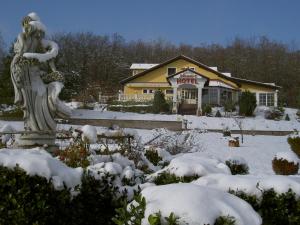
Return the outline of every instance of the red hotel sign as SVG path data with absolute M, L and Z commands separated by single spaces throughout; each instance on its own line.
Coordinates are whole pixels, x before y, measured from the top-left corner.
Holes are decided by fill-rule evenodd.
M 196 75 L 187 75 L 183 74 L 178 78 L 177 79 L 177 84 L 197 84 L 197 79 Z

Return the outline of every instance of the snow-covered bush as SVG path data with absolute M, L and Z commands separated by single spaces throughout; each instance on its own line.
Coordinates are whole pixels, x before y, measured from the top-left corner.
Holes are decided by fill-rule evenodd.
M 242 191 L 230 191 L 231 194 L 233 194 L 249 203 L 253 208 L 253 209 L 259 213 L 263 221 L 262 225 L 284 225 L 282 224 L 296 225 L 300 224 L 300 198 L 296 196 L 292 190 L 280 194 L 274 191 L 274 189 L 265 190 L 261 191 L 261 195 L 259 198 L 254 195 L 250 195 Z
M 177 176 L 174 174 L 165 171 L 161 173 L 154 177 L 153 182 L 157 185 L 162 185 L 176 183 L 188 183 L 199 178 L 199 176 L 197 175 L 181 176 Z
M 153 224 L 197 224 L 201 225 L 208 224 L 221 224 L 225 225 L 229 220 L 222 219 L 219 217 L 230 217 L 236 221 L 234 224 L 239 225 L 261 225 L 261 218 L 252 208 L 248 203 L 228 193 L 205 187 L 201 187 L 193 184 L 170 184 L 168 185 L 148 187 L 143 190 L 138 200 L 132 202 L 119 211 L 116 219 L 121 222 L 117 224 L 133 224 L 152 225 L 151 220 L 151 218 L 157 218 L 155 221 L 159 222 Z M 173 223 L 170 223 L 166 218 L 172 218 Z M 208 203 L 211 207 L 207 207 Z M 139 221 L 135 221 L 137 217 Z
M 231 158 L 228 158 L 225 162 L 225 164 L 229 167 L 232 174 L 232 175 L 241 174 L 248 174 L 249 172 L 249 168 L 247 164 L 246 160 L 240 157 L 235 157 Z
M 100 180 L 96 179 L 92 174 L 82 172 L 82 168 L 70 168 L 43 150 L 35 149 L 17 150 L 5 149 L 0 151 L 0 224 L 72 224 L 76 225 L 89 224 L 112 224 L 111 219 L 114 216 L 116 207 L 120 207 L 119 200 L 119 190 L 109 182 L 110 177 L 105 177 Z
M 223 137 L 230 137 L 231 136 L 231 132 L 229 128 L 227 127 L 226 126 L 223 130 Z
M 293 175 L 298 173 L 299 167 L 299 160 L 297 156 L 294 153 L 290 152 L 278 152 L 272 161 L 272 166 L 275 173 L 281 175 Z
M 283 114 L 281 111 L 276 108 L 271 108 L 265 111 L 265 119 L 274 120 L 280 120 L 282 118 Z
M 91 154 L 88 148 L 87 147 L 86 143 L 80 140 L 77 140 L 69 145 L 68 147 L 63 150 L 56 150 L 55 154 L 60 160 L 70 167 L 77 168 L 75 167 L 80 167 L 85 168 L 90 165 L 89 158 Z
M 289 136 L 287 140 L 293 152 L 297 154 L 296 155 L 300 158 L 300 137 L 297 133 L 296 135 L 291 135 L 290 138 Z
M 145 155 L 148 160 L 155 166 L 157 166 L 160 161 L 162 161 L 162 157 L 160 157 L 156 149 L 152 148 L 150 148 L 146 150 L 144 155 Z

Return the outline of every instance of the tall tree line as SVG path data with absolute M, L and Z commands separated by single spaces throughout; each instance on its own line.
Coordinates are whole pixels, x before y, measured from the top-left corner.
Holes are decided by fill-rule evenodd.
M 66 80 L 65 85 L 66 87 L 63 96 L 65 99 L 90 97 L 96 99 L 99 92 L 109 95 L 117 93 L 118 90 L 122 88 L 119 81 L 131 75 L 129 68 L 132 63 L 160 63 L 178 55 L 183 54 L 201 62 L 209 66 L 217 66 L 220 71 L 225 72 L 231 72 L 233 76 L 265 82 L 274 82 L 283 88 L 280 91 L 280 101 L 291 106 L 296 106 L 297 102 L 296 98 L 300 93 L 300 51 L 294 48 L 292 44 L 285 44 L 263 37 L 244 39 L 237 38 L 226 46 L 215 44 L 196 46 L 185 44 L 176 45 L 161 39 L 150 41 L 136 40 L 138 41 L 126 41 L 122 36 L 117 34 L 109 35 L 98 35 L 86 32 L 84 33 L 57 33 L 52 37 L 59 45 L 60 51 L 56 61 L 57 68 L 65 74 Z M 0 79 L 4 77 L 3 71 L 7 71 L 8 61 L 12 53 L 8 53 L 3 57 L 4 47 L 1 47 L 1 37 L 0 39 L 0 60 L 2 63 L 2 71 L 0 63 Z

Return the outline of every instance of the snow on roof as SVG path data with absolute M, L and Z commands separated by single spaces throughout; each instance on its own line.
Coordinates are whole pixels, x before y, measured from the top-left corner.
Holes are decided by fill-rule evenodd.
M 136 69 L 144 69 L 146 70 L 158 65 L 160 64 L 156 64 L 140 63 L 133 63 L 130 68 L 131 70 Z
M 218 71 L 218 68 L 216 67 L 208 67 L 213 70 Z
M 231 73 L 227 72 L 223 72 L 222 74 L 228 77 L 231 77 Z
M 275 86 L 275 83 L 265 83 L 263 84 L 271 85 Z

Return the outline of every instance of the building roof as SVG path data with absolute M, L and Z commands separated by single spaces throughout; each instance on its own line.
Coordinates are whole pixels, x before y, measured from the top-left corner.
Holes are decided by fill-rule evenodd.
M 136 69 L 144 69 L 146 70 L 158 65 L 158 64 L 141 63 L 140 63 L 133 63 L 130 68 L 131 70 Z
M 278 89 L 282 87 L 271 84 L 249 80 L 243 79 L 242 78 L 230 77 L 228 73 L 223 74 L 217 70 L 217 67 L 210 67 L 195 60 L 184 55 L 180 55 L 176 57 L 175 57 L 164 62 L 160 64 L 151 64 L 156 66 L 154 66 L 142 72 L 124 79 L 120 81 L 121 84 L 125 84 L 130 81 L 142 76 L 148 73 L 175 61 L 181 59 L 185 60 L 198 66 L 209 71 L 214 73 L 218 76 L 233 82 L 239 85 L 242 83 L 249 83 L 274 89 Z

